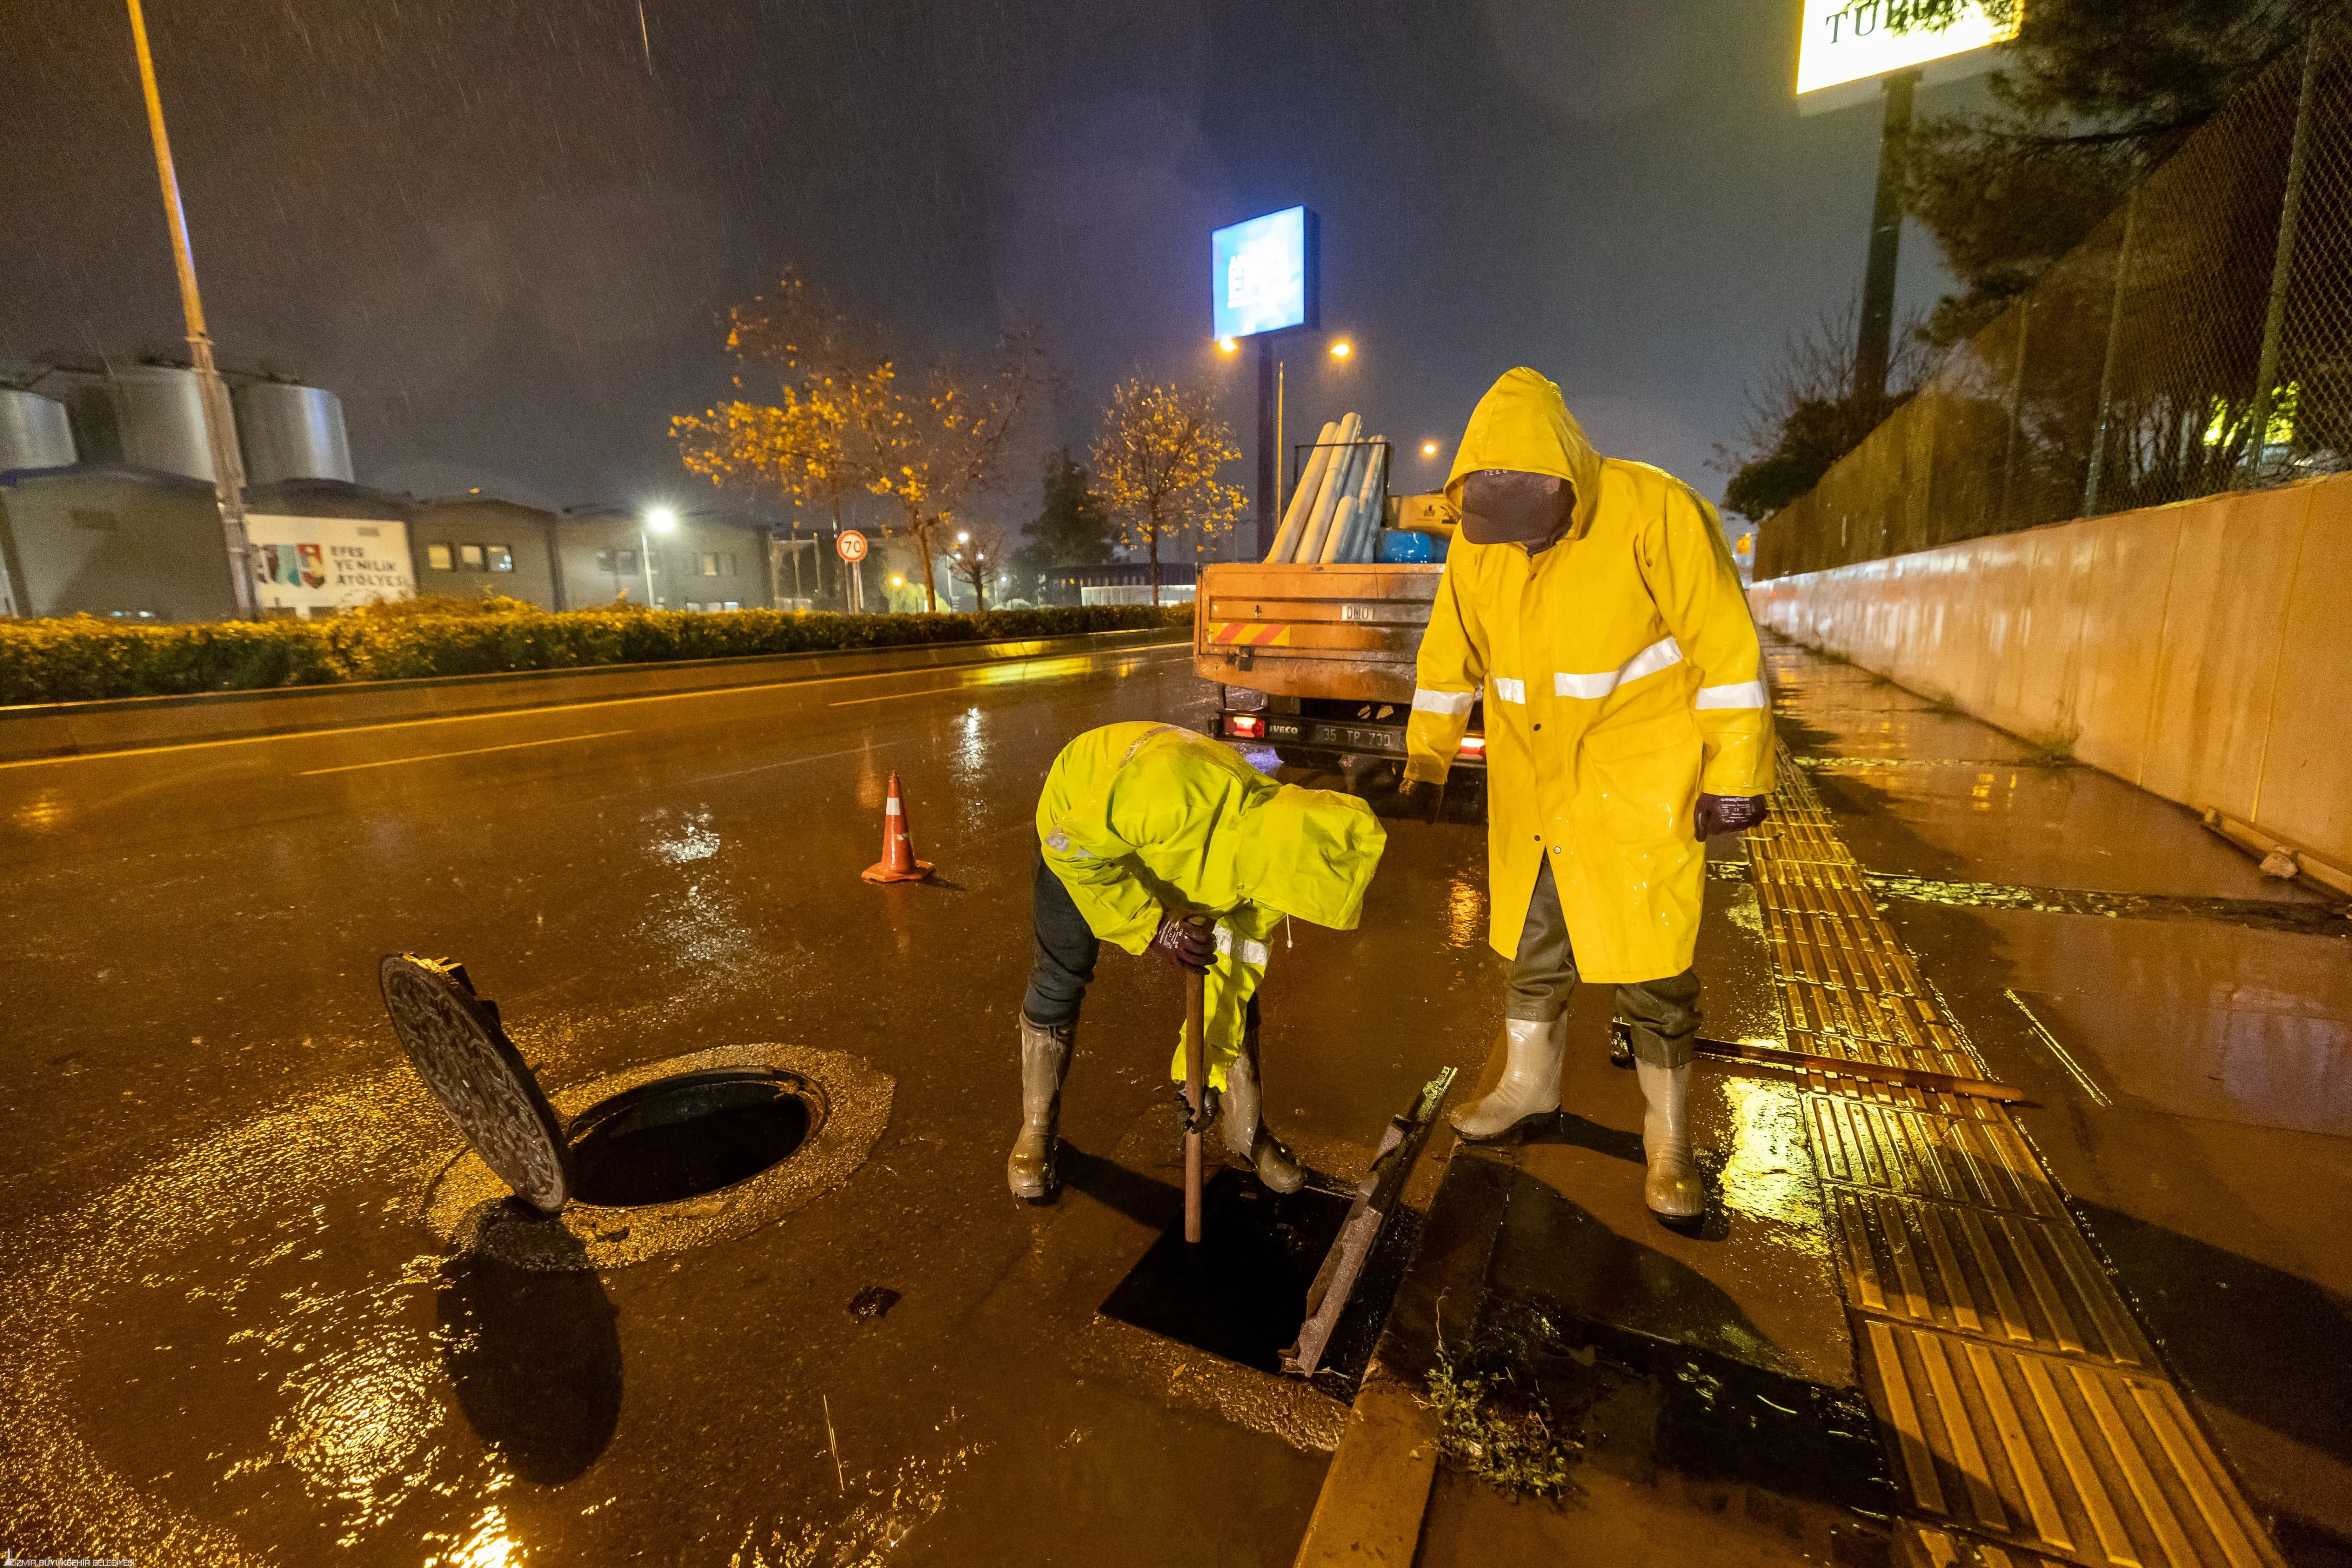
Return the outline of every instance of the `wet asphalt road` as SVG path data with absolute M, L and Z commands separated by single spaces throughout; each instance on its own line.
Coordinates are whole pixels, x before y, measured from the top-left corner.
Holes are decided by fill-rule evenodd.
M 1161 1101 L 1180 992 L 1169 973 L 1107 956 L 1071 1081 L 1064 1201 L 1032 1210 L 1004 1196 L 1001 1163 L 1015 1116 L 1013 1016 L 1026 963 L 1030 812 L 1037 782 L 1069 734 L 1123 718 L 1198 722 L 1212 699 L 1174 650 L 1102 661 L 857 680 L 0 769 L 0 999 L 9 1088 L 0 1185 L 0 1548 L 176 1563 L 1287 1563 L 1320 1484 L 1339 1405 L 1096 1315 L 1175 1210 L 1174 1139 Z M 2025 1124 L 2229 1460 L 2296 1563 L 2344 1562 L 2352 1531 L 2352 937 L 2311 894 L 2266 880 L 2184 811 L 1847 668 L 1783 647 L 1774 653 L 1780 731 L 1991 1070 L 2032 1094 Z M 401 947 L 463 958 L 551 1091 L 709 1047 L 761 1044 L 846 1053 L 894 1080 L 889 1125 L 847 1182 L 751 1235 L 596 1273 L 524 1274 L 452 1251 L 419 1216 L 457 1142 L 398 1057 L 374 991 L 376 957 Z M 1279 942 L 1266 994 L 1269 1099 L 1278 1127 L 1323 1171 L 1352 1178 L 1383 1121 L 1436 1068 L 1486 1063 L 1501 966 L 1484 948 L 1483 832 L 1395 821 L 1361 933 Z M 1752 1326 L 1813 1378 L 1844 1352 L 1819 1245 L 1782 1214 L 1790 1162 L 1774 1160 L 1725 1243 L 1683 1248 L 1727 1322 Z M 1772 1038 L 1778 1027 L 1749 888 L 1714 880 L 1700 949 L 1712 1034 Z M 1658 1505 L 1645 1489 L 1622 1519 L 1488 1511 L 1476 1483 L 1447 1476 L 1431 1528 L 1481 1560 L 1565 1528 L 1589 1555 Z M 1622 1150 L 1557 1151 L 1559 1172 L 1636 1247 L 1667 1247 L 1635 1210 Z M 918 851 L 941 867 L 939 887 L 866 888 L 890 769 L 904 773 Z M 1578 1000 L 1596 1053 L 1573 1064 L 1569 1092 L 1589 1124 L 1629 1137 L 1639 1106 L 1597 1055 L 1605 996 Z M 1729 1079 L 1701 1128 L 1736 1155 L 1770 1145 L 1778 1089 Z M 1650 1554 L 1686 1562 L 1707 1537 L 1652 1521 L 1634 1531 Z M 900 1296 L 878 1319 L 849 1310 L 875 1286 Z
M 1319 1486 L 1339 1405 L 1094 1317 L 1093 1310 L 1169 1218 L 1177 1179 L 1161 1086 L 1181 992 L 1166 973 L 1109 954 L 1091 1005 L 1065 1121 L 1072 1190 L 1051 1209 L 1013 1203 L 1001 1164 L 1017 1115 L 1013 1019 L 1026 964 L 1031 806 L 1051 757 L 1077 731 L 1134 717 L 1197 723 L 1212 696 L 1175 649 L 1095 662 L 898 676 L 0 768 L 7 1073 L 0 1363 L 0 1544 L 19 1553 L 119 1554 L 155 1563 L 350 1563 L 1287 1562 Z M 459 1147 L 397 1053 L 374 988 L 378 955 L 403 948 L 463 960 L 550 1090 L 697 1049 L 767 1041 L 845 1052 L 896 1080 L 889 1126 L 845 1184 L 749 1237 L 602 1273 L 527 1274 L 453 1254 L 419 1219 L 425 1189 Z M 1319 1167 L 1352 1179 L 1385 1120 L 1438 1065 L 1478 1065 L 1493 961 L 1484 952 L 1483 835 L 1473 827 L 1400 825 L 1361 938 L 1297 930 L 1267 989 L 1267 1076 L 1275 1123 Z M 937 887 L 869 888 L 890 769 L 902 772 L 918 853 L 940 866 Z M 869 1285 L 901 1295 L 879 1319 L 848 1310 Z

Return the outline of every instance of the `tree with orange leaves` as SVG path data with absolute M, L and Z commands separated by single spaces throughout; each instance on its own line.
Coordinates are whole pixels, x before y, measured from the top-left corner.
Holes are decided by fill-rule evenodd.
M 686 468 L 722 487 L 768 489 L 792 505 L 828 513 L 837 532 L 846 500 L 873 488 L 885 475 L 885 447 L 898 397 L 895 366 L 873 329 L 838 310 L 816 286 L 787 268 L 775 289 L 728 311 L 727 350 L 737 359 L 736 389 L 773 377 L 775 402 L 739 396 L 696 416 L 675 416 L 670 425 Z
M 1243 489 L 1222 482 L 1217 475 L 1224 464 L 1241 458 L 1229 426 L 1217 416 L 1213 398 L 1205 390 L 1144 384 L 1133 378 L 1115 390 L 1092 452 L 1099 493 L 1121 531 L 1121 543 L 1148 550 L 1154 605 L 1160 604 L 1160 551 L 1163 540 L 1193 532 L 1203 542 L 1232 528 L 1248 506 Z

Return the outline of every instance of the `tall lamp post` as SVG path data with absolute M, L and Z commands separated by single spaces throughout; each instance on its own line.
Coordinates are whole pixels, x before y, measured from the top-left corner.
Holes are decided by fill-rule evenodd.
M 216 369 L 195 277 L 186 223 L 140 0 L 126 0 L 171 236 L 193 369 L 197 379 L 236 612 L 241 618 L 256 618 L 257 606 L 244 509 L 244 473 L 228 398 Z
M 677 514 L 673 509 L 667 507 L 656 507 L 645 513 L 640 527 L 640 561 L 646 584 L 646 604 L 649 609 L 656 606 L 648 533 L 666 535 L 673 531 L 677 525 Z

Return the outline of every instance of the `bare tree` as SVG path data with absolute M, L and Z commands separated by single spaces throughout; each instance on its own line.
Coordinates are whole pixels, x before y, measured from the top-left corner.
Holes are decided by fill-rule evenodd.
M 1011 532 L 997 523 L 968 520 L 959 523 L 947 563 L 952 578 L 969 584 L 974 592 L 976 610 L 985 612 L 989 582 L 1010 571 L 1013 552 Z
M 933 575 L 936 536 L 961 506 L 1001 482 L 1021 426 L 1048 386 L 1044 355 L 1034 332 L 1007 337 L 993 368 L 982 374 L 948 361 L 931 368 L 916 390 L 897 395 L 879 426 L 884 461 L 868 489 L 897 499 L 920 561 L 927 607 L 937 611 L 937 592 Z
M 1916 313 L 1898 324 L 1885 388 L 1861 385 L 1856 374 L 1858 300 L 1823 313 L 1810 325 L 1788 334 L 1779 361 L 1748 390 L 1748 411 L 1732 445 L 1717 444 L 1707 466 L 1729 476 L 1724 498 L 1726 509 L 1757 521 L 1810 490 L 1832 463 L 1854 447 L 1917 390 L 1933 366 L 1936 352 L 1926 341 Z

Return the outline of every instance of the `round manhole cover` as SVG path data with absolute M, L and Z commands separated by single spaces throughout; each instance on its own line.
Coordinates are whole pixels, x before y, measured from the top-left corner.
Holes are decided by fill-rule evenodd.
M 386 956 L 380 966 L 381 991 L 401 1044 L 427 1089 L 490 1171 L 531 1206 L 551 1214 L 562 1209 L 572 1194 L 572 1172 L 561 1122 L 520 1054 L 502 1032 L 495 1005 L 477 996 L 461 965 L 401 953 Z

